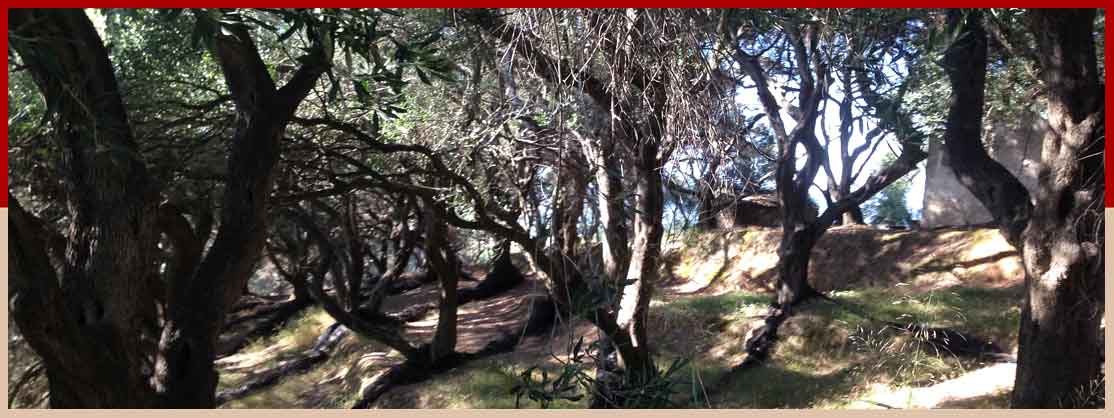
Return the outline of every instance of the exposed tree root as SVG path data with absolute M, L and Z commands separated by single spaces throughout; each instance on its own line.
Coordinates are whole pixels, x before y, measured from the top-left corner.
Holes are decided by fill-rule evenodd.
M 397 313 L 387 315 L 401 322 L 406 323 L 418 321 L 431 311 L 438 309 L 436 303 L 426 303 L 408 307 Z
M 368 409 L 385 393 L 396 386 L 418 383 L 438 374 L 448 371 L 474 360 L 512 351 L 521 341 L 523 337 L 542 335 L 550 331 L 556 322 L 556 308 L 550 297 L 530 297 L 530 315 L 522 329 L 513 331 L 504 331 L 498 338 L 488 343 L 482 350 L 472 353 L 454 353 L 432 365 L 422 365 L 406 362 L 393 366 L 382 372 L 368 385 L 362 391 L 360 400 L 353 405 L 352 409 Z
M 8 409 L 12 408 L 14 402 L 19 395 L 22 389 L 45 372 L 45 364 L 40 360 L 26 368 L 24 372 L 16 382 L 9 388 L 8 399 Z
M 235 353 L 247 346 L 249 342 L 255 339 L 266 336 L 278 331 L 286 321 L 296 314 L 312 305 L 311 300 L 296 300 L 283 303 L 262 313 L 253 315 L 248 319 L 240 319 L 240 323 L 256 318 L 265 317 L 256 324 L 240 334 L 232 336 L 221 342 L 218 351 L 218 357 L 224 357 Z
M 479 351 L 472 353 L 463 353 L 455 352 L 441 359 L 434 364 L 420 364 L 408 361 L 395 365 L 380 373 L 362 391 L 360 400 L 354 403 L 351 409 L 369 409 L 384 394 L 395 386 L 408 385 L 422 382 L 434 376 L 451 370 L 472 361 L 495 355 L 512 351 L 520 341 L 519 336 L 514 333 L 504 332 L 500 337 L 492 341 Z
M 509 250 L 504 249 L 496 260 L 491 271 L 487 274 L 481 282 L 472 288 L 462 289 L 458 292 L 459 304 L 463 305 L 473 301 L 487 299 L 503 293 L 517 286 L 525 281 L 524 275 L 512 264 Z
M 556 322 L 556 309 L 549 297 L 533 297 L 528 299 L 530 315 L 520 332 L 506 331 L 479 351 L 472 353 L 453 353 L 441 359 L 436 364 L 424 364 L 408 361 L 392 366 L 381 372 L 362 390 L 361 399 L 353 405 L 354 409 L 369 408 L 385 393 L 395 386 L 418 383 L 477 359 L 512 351 L 524 336 L 533 336 L 546 334 Z M 275 385 L 283 378 L 292 374 L 303 373 L 328 359 L 332 350 L 349 330 L 335 323 L 318 340 L 314 347 L 296 359 L 288 361 L 262 373 L 243 385 L 217 394 L 218 404 L 241 398 L 261 389 Z M 495 297 L 521 284 L 526 279 L 518 269 L 511 264 L 509 256 L 501 257 L 496 262 L 494 267 L 476 287 L 461 290 L 461 305 Z M 402 293 L 435 281 L 436 276 L 423 272 L 408 274 L 393 282 L 387 290 L 389 294 Z M 433 303 L 412 306 L 400 312 L 382 316 L 377 320 L 388 320 L 403 323 L 419 319 L 438 306 Z
M 218 356 L 223 357 L 233 354 L 244 348 L 252 340 L 266 336 L 278 330 L 292 316 L 311 305 L 311 299 L 289 301 L 258 309 L 254 312 L 232 318 L 226 325 L 226 330 L 236 325 L 266 317 L 247 331 L 233 336 L 221 343 Z M 492 271 L 474 288 L 460 290 L 460 305 L 496 296 L 513 288 L 525 280 L 523 275 L 511 264 L 509 257 L 501 258 L 496 263 Z M 436 276 L 424 271 L 401 275 L 387 290 L 388 294 L 394 295 L 406 292 L 436 281 Z M 418 320 L 437 307 L 434 303 L 411 306 L 396 314 L 386 315 L 404 323 Z M 260 297 L 264 300 L 248 300 L 238 306 L 238 310 L 251 309 L 266 303 L 265 298 Z
M 259 390 L 275 385 L 283 378 L 289 375 L 303 373 L 311 369 L 316 365 L 327 360 L 340 341 L 349 334 L 348 329 L 335 322 L 318 338 L 312 348 L 304 352 L 302 356 L 295 359 L 282 362 L 276 366 L 259 374 L 254 378 L 236 388 L 219 392 L 215 398 L 218 405 L 233 400 L 242 398 Z
M 237 325 L 247 322 L 252 321 L 280 310 L 286 309 L 288 305 L 293 304 L 298 301 L 290 300 L 291 301 L 268 302 L 252 301 L 237 307 L 229 316 L 224 325 L 222 331 L 227 332 Z

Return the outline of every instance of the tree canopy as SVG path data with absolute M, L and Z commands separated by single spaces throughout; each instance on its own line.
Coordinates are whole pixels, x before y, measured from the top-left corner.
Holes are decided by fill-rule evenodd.
M 348 332 L 390 348 L 401 360 L 359 393 L 355 406 L 369 406 L 391 387 L 433 379 L 448 368 L 515 349 L 520 334 L 542 335 L 570 320 L 587 321 L 599 337 L 571 348 L 566 364 L 592 364 L 595 375 L 571 367 L 547 388 L 532 386 L 532 370 L 514 392 L 546 406 L 583 388 L 593 407 L 663 407 L 674 405 L 672 382 L 685 364 L 664 359 L 647 329 L 672 273 L 667 243 L 687 229 L 714 230 L 725 212 L 738 221 L 768 210 L 780 235 L 769 309 L 759 327 L 737 343 L 744 359 L 727 374 L 743 373 L 771 357 L 782 325 L 811 300 L 844 304 L 816 285 L 813 252 L 831 230 L 870 222 L 915 226 L 908 198 L 913 176 L 928 155 L 930 141 L 940 141 L 956 178 L 986 209 L 1023 260 L 1025 282 L 1013 406 L 1065 406 L 1074 392 L 1100 376 L 1103 259 L 1102 180 L 1104 129 L 1104 15 L 1093 10 L 933 9 L 14 9 L 9 11 L 10 313 L 46 372 L 51 407 L 212 407 L 249 391 L 221 391 L 215 362 L 308 306 L 320 306 L 336 323 L 300 361 L 275 369 L 275 377 L 323 359 Z M 529 323 L 467 352 L 459 335 L 464 308 L 536 280 L 545 290 L 529 299 Z M 984 133 L 992 123 L 1027 123 L 1036 116 L 1047 127 L 1037 188 L 1029 189 L 987 153 Z M 289 288 L 291 300 L 266 313 L 266 325 L 226 342 L 261 279 Z M 439 288 L 434 304 L 393 311 L 392 298 L 428 284 Z M 407 324 L 435 311 L 436 323 L 429 335 L 415 336 Z M 881 321 L 910 334 L 930 329 L 926 326 Z M 1074 346 L 1071 356 L 1056 356 L 1060 344 Z

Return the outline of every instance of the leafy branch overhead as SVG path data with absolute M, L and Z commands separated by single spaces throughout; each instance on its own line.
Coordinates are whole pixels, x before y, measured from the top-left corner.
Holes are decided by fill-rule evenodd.
M 905 406 L 951 406 L 926 394 L 959 386 L 950 380 L 977 368 L 995 382 L 962 394 L 1002 407 L 1101 406 L 1103 304 L 1105 16 L 1093 9 L 331 9 L 327 8 L 61 9 L 9 9 L 9 187 L 11 244 L 9 405 L 63 408 L 372 407 L 407 405 L 622 408 L 895 406 L 882 390 L 907 393 Z

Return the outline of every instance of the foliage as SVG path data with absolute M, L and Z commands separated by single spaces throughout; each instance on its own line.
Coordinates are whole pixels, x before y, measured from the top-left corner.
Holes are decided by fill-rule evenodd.
M 602 353 L 600 339 L 584 346 L 584 338 L 580 337 L 570 350 L 566 359 L 554 358 L 560 365 L 555 376 L 551 377 L 547 369 L 532 365 L 519 374 L 519 383 L 510 390 L 515 396 L 515 408 L 520 407 L 522 398 L 526 398 L 546 409 L 556 400 L 579 401 L 587 394 L 604 397 L 604 402 L 616 408 L 648 408 L 681 407 L 687 405 L 674 400 L 683 385 L 681 372 L 689 366 L 689 359 L 677 358 L 663 371 L 659 370 L 649 381 L 634 384 L 624 380 L 615 387 L 616 382 L 600 381 L 590 373 L 598 366 L 608 361 Z M 694 388 L 692 403 L 698 399 L 694 385 L 688 384 Z M 608 387 L 605 394 L 599 392 L 600 387 Z
M 865 204 L 863 209 L 873 224 L 908 225 L 914 220 L 906 200 L 915 174 L 911 173 L 893 183 Z M 896 159 L 890 154 L 883 158 L 883 166 Z
M 454 10 L 450 9 L 260 9 L 94 9 L 86 12 L 105 44 L 140 158 L 158 191 L 159 228 L 165 228 L 162 209 L 182 209 L 181 221 L 203 255 L 210 251 L 217 217 L 231 209 L 218 203 L 238 166 L 229 166 L 228 151 L 247 120 L 234 98 L 217 53 L 221 38 L 248 36 L 264 67 L 264 84 L 287 85 L 310 62 L 325 71 L 288 121 L 269 133 L 278 143 L 264 194 L 245 197 L 267 218 L 265 237 L 238 247 L 266 247 L 267 260 L 249 267 L 260 281 L 265 268 L 279 268 L 292 283 L 311 274 L 339 295 L 343 282 L 377 284 L 394 265 L 409 273 L 428 268 L 423 243 L 428 225 L 452 224 L 449 246 L 470 262 L 486 263 L 498 242 L 513 241 L 542 273 L 570 268 L 586 290 L 573 296 L 567 313 L 583 318 L 619 312 L 624 288 L 639 281 L 631 271 L 613 278 L 600 261 L 611 217 L 622 251 L 640 246 L 637 235 L 659 225 L 686 226 L 707 203 L 773 189 L 779 161 L 800 156 L 798 149 L 783 150 L 773 117 L 785 118 L 787 132 L 805 120 L 798 107 L 812 76 L 801 68 L 815 66 L 825 93 L 816 136 L 824 135 L 823 151 L 808 150 L 829 165 L 840 145 L 840 164 L 867 174 L 898 159 L 874 154 L 895 144 L 920 151 L 926 139 L 938 137 L 947 118 L 947 80 L 938 64 L 943 47 L 960 34 L 943 31 L 942 9 L 627 9 Z M 81 257 L 74 245 L 78 209 L 63 181 L 67 145 L 50 140 L 56 132 L 48 104 L 17 51 L 9 48 L 9 192 L 62 243 L 54 258 Z M 1040 81 L 1034 34 L 1023 29 L 1029 11 L 997 8 L 983 15 L 992 35 L 986 94 L 988 123 L 1029 124 L 1039 116 L 1047 91 Z M 536 365 L 516 374 L 515 403 L 532 402 L 544 408 L 567 405 L 595 395 L 601 346 L 578 340 L 556 370 Z M 805 309 L 844 322 L 854 344 L 878 372 L 900 383 L 919 384 L 953 373 L 953 363 L 925 353 L 917 338 L 898 343 L 837 312 L 814 306 Z M 623 384 L 615 393 L 625 407 L 695 406 L 701 399 L 688 372 L 724 369 L 723 360 L 665 351 L 673 346 L 651 341 L 655 358 L 679 357 L 644 382 Z M 885 291 L 866 290 L 848 296 L 876 313 L 913 315 L 912 320 L 955 309 L 980 320 L 981 331 L 1007 335 L 1017 316 L 989 317 L 979 310 L 978 301 L 1004 306 L 1003 295 L 965 289 L 930 300 L 900 300 Z M 714 338 L 725 322 L 740 321 L 768 299 L 763 295 L 735 295 L 654 303 L 663 314 L 697 318 L 702 338 Z M 750 405 L 795 405 L 793 377 L 815 386 L 843 384 L 849 375 L 820 376 L 802 372 L 820 361 L 786 343 L 786 368 L 764 367 L 757 376 L 783 379 L 765 400 L 749 399 Z M 914 221 L 906 198 L 914 177 L 906 174 L 864 205 L 872 223 L 908 224 Z M 182 243 L 165 233 L 144 244 L 157 249 L 155 286 L 168 283 Z M 324 314 L 293 321 L 294 329 L 253 344 L 304 346 Z M 766 75 L 778 107 L 758 106 L 754 93 L 758 77 L 741 69 L 751 61 Z M 1077 404 L 1102 404 L 1096 384 L 1078 389 Z M 658 186 L 662 180 L 664 217 L 639 186 Z M 1099 14 L 1096 39 L 1100 64 L 1104 53 L 1104 16 Z M 828 178 L 858 185 L 858 173 L 836 176 L 828 165 Z M 305 213 L 309 225 L 292 226 L 288 213 Z M 154 290 L 137 303 L 166 304 Z M 318 246 L 307 244 L 312 227 L 320 229 Z M 561 222 L 572 223 L 571 237 L 559 237 Z M 152 315 L 165 326 L 166 305 Z M 494 374 L 492 386 L 507 383 L 508 376 Z M 807 194 L 816 172 L 799 186 Z M 954 324 L 964 321 L 934 317 L 926 319 Z M 604 196 L 605 181 L 615 194 Z M 662 263 L 654 254 L 645 262 Z

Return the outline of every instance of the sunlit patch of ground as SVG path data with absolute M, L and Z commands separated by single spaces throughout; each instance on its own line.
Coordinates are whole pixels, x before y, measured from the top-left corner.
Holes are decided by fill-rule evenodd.
M 398 354 L 375 342 L 350 333 L 338 346 L 326 361 L 306 373 L 289 375 L 274 386 L 255 392 L 246 397 L 228 402 L 222 408 L 347 408 L 355 401 L 362 383 L 374 372 L 401 361 Z M 221 390 L 241 383 L 252 376 L 247 373 L 223 370 L 221 374 Z M 318 330 L 307 321 L 295 322 L 295 328 L 302 332 L 323 332 L 324 328 Z M 256 368 L 251 372 L 259 373 L 274 364 L 273 360 L 267 362 L 269 366 Z M 301 352 L 288 351 L 283 357 L 292 358 Z
M 1001 403 L 1012 388 L 1017 364 L 1009 363 L 1002 363 L 975 370 L 952 379 L 927 387 L 890 387 L 880 384 L 872 385 L 871 390 L 860 399 L 851 403 L 849 407 L 886 408 L 902 409 L 921 408 L 1007 407 L 1009 402 Z
M 1001 374 L 1003 367 L 939 353 L 907 337 L 879 332 L 881 328 L 823 300 L 809 303 L 783 326 L 783 337 L 770 361 L 730 381 L 720 381 L 727 371 L 743 359 L 742 341 L 771 301 L 764 293 L 726 292 L 712 295 L 663 295 L 652 303 L 649 330 L 660 368 L 677 359 L 689 359 L 688 365 L 676 377 L 674 400 L 679 407 L 755 408 L 860 408 L 881 407 L 867 402 L 883 389 L 900 394 L 902 390 L 916 390 L 922 404 L 936 394 L 934 406 L 958 408 L 968 402 L 979 407 L 1002 407 L 997 391 L 1010 378 Z M 549 344 L 528 343 L 514 352 L 461 367 L 445 376 L 393 391 L 384 397 L 382 407 L 425 408 L 502 408 L 515 406 L 511 390 L 524 368 L 535 365 L 557 374 L 568 350 L 567 344 L 583 336 L 588 343 L 597 336 L 592 327 L 583 325 L 559 332 Z M 917 294 L 891 289 L 870 289 L 840 293 L 836 296 L 874 315 L 952 327 L 993 339 L 1006 348 L 1016 339 L 1017 317 L 1001 316 L 1017 303 L 1016 289 L 952 289 Z M 986 372 L 964 375 L 990 366 L 996 386 L 986 384 Z M 585 399 L 578 402 L 559 402 L 550 407 L 585 407 Z M 706 396 L 712 386 L 722 384 L 720 395 Z M 537 403 L 524 401 L 520 407 L 537 407 Z
M 989 365 L 982 362 L 941 353 L 915 338 L 882 331 L 882 326 L 826 301 L 815 301 L 802 306 L 797 314 L 783 325 L 781 339 L 770 361 L 724 383 L 721 394 L 706 400 L 687 392 L 692 405 L 706 403 L 723 408 L 861 408 L 871 406 L 857 401 L 881 388 L 923 388 L 943 385 L 917 394 L 926 400 L 929 393 L 941 393 L 933 405 L 985 397 L 987 407 L 1001 406 L 996 397 L 1003 388 L 999 385 L 963 393 L 980 374 L 948 384 L 941 383 Z M 749 331 L 755 327 L 771 301 L 769 294 L 733 291 L 691 295 L 676 293 L 663 295 L 652 305 L 650 331 L 662 357 L 691 357 L 694 387 L 716 381 L 744 358 L 742 346 Z M 1022 287 L 1017 283 L 1009 287 L 952 287 L 944 288 L 904 286 L 837 291 L 831 295 L 877 318 L 951 328 L 990 339 L 1009 351 L 1015 350 Z M 993 378 L 1012 384 L 1012 377 L 998 373 Z
M 682 258 L 674 254 L 669 285 L 657 293 L 651 307 L 648 329 L 660 368 L 677 358 L 690 361 L 676 376 L 674 400 L 680 407 L 759 408 L 861 408 L 873 406 L 864 402 L 884 388 L 895 393 L 913 389 L 924 400 L 931 393 L 948 393 L 937 397 L 935 407 L 1002 407 L 1002 396 L 981 386 L 964 395 L 964 373 L 997 366 L 940 353 L 907 336 L 881 333 L 880 326 L 825 301 L 811 302 L 783 326 L 783 338 L 770 361 L 730 381 L 721 381 L 727 370 L 744 359 L 742 343 L 769 306 L 770 296 L 760 288 L 752 291 L 737 290 L 747 285 L 731 278 L 742 273 L 768 274 L 777 258 L 756 262 L 757 254 L 776 253 L 776 230 L 756 229 L 687 236 Z M 820 265 L 836 264 L 868 271 L 868 265 L 854 260 L 862 258 L 882 274 L 905 274 L 897 277 L 847 279 L 847 271 L 835 269 L 816 273 L 820 282 L 830 283 L 845 279 L 855 287 L 874 282 L 886 286 L 853 288 L 831 294 L 875 317 L 952 328 L 993 340 L 1008 351 L 1015 350 L 1022 277 L 999 277 L 1003 260 L 1008 263 L 1013 254 L 1000 255 L 1003 243 L 994 230 L 961 230 L 942 233 L 879 231 L 858 227 L 840 232 L 865 242 L 873 240 L 888 246 L 882 256 L 845 257 L 834 262 L 828 250 L 815 258 Z M 472 363 L 432 380 L 392 391 L 381 399 L 381 407 L 422 408 L 514 408 L 514 395 L 510 393 L 525 368 L 535 365 L 555 374 L 566 361 L 570 346 L 582 337 L 586 343 L 597 338 L 597 330 L 580 320 L 572 326 L 561 327 L 549 342 L 527 341 L 514 352 Z M 585 407 L 586 399 L 577 402 L 559 401 L 550 407 Z M 706 395 L 713 385 L 723 385 L 719 395 Z M 524 400 L 519 407 L 538 407 L 537 403 Z M 896 270 L 885 266 L 889 263 L 902 263 Z M 595 373 L 589 365 L 582 369 L 589 374 Z M 874 243 L 860 244 L 868 250 Z
M 1015 286 L 1023 276 L 1021 261 L 1016 251 L 996 229 L 984 228 L 931 231 L 892 231 L 863 226 L 843 226 L 830 229 L 814 249 L 810 272 L 811 282 L 820 291 L 892 286 L 899 283 L 907 285 L 906 291 L 920 292 L 956 286 L 990 288 Z M 665 286 L 673 294 L 714 293 L 731 290 L 770 291 L 776 278 L 777 251 L 781 233 L 779 228 L 749 227 L 727 230 L 706 232 L 686 231 L 669 238 L 665 246 L 665 276 L 675 278 Z
M 310 348 L 325 329 L 335 321 L 322 309 L 318 307 L 312 307 L 301 312 L 291 319 L 285 327 L 276 334 L 253 341 L 238 353 L 216 360 L 216 366 L 220 369 L 234 373 L 246 371 L 260 370 L 275 362 L 297 355 L 303 351 Z
M 782 328 L 782 338 L 769 361 L 725 382 L 726 371 L 743 360 L 743 342 L 769 306 L 768 281 L 773 279 L 778 232 L 770 227 L 674 237 L 675 251 L 667 255 L 669 283 L 656 291 L 647 327 L 659 366 L 666 367 L 676 358 L 690 361 L 676 374 L 674 400 L 680 407 L 758 408 L 1005 408 L 1013 373 L 1010 364 L 989 364 L 936 352 L 908 337 L 880 332 L 879 326 L 829 302 L 817 301 L 804 305 Z M 813 279 L 834 297 L 879 318 L 951 328 L 990 339 L 1008 351 L 1015 351 L 1023 279 L 1012 264 L 1018 261 L 995 230 L 975 230 L 894 232 L 855 227 L 833 229 L 814 256 Z M 573 345 L 582 338 L 587 343 L 597 339 L 598 331 L 584 320 L 575 320 L 554 330 L 550 338 L 526 338 L 515 351 L 473 362 L 422 383 L 396 388 L 380 398 L 380 408 L 512 408 L 516 406 L 511 389 L 522 381 L 521 373 L 534 365 L 552 375 L 560 372 Z M 351 405 L 377 372 L 402 360 L 397 353 L 371 341 L 349 334 L 328 360 L 304 374 L 288 376 L 276 385 L 223 406 L 227 408 L 343 408 Z M 278 334 L 250 343 L 243 351 L 218 361 L 221 389 L 231 388 L 284 360 L 299 356 L 334 321 L 319 308 L 309 308 L 288 322 Z M 522 325 L 529 304 L 519 303 L 526 295 L 544 291 L 534 279 L 509 293 L 461 307 L 461 350 L 474 351 L 507 327 Z M 387 311 L 437 301 L 438 286 L 431 284 L 386 301 Z M 413 338 L 427 338 L 437 318 L 433 310 L 407 331 Z M 550 408 L 585 408 L 587 399 L 554 401 Z M 519 407 L 538 407 L 538 403 L 522 398 Z M 581 371 L 594 375 L 589 363 Z

